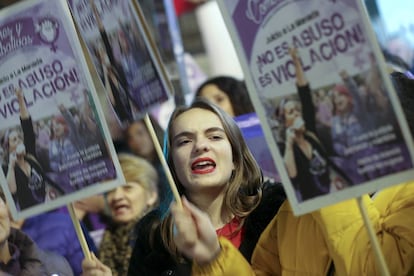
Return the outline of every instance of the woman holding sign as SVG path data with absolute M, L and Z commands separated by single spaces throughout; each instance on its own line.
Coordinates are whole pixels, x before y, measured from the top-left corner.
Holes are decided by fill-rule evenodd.
M 277 211 L 285 196 L 281 186 L 274 185 L 262 190 L 262 177 L 260 169 L 249 150 L 238 127 L 229 115 L 216 106 L 211 104 L 204 100 L 197 100 L 189 107 L 177 108 L 171 118 L 168 129 L 168 161 L 173 173 L 174 179 L 180 193 L 207 213 L 206 217 L 213 221 L 211 228 L 214 234 L 226 239 L 240 250 L 246 260 L 250 260 L 252 251 L 262 231 Z M 137 228 L 137 239 L 130 263 L 128 275 L 191 275 L 191 260 L 177 251 L 177 247 L 174 241 L 174 234 L 177 230 L 174 226 L 171 214 L 161 221 L 156 213 L 150 213 L 141 220 Z M 93 275 L 93 271 L 109 272 L 97 259 L 84 261 L 84 275 Z
M 233 119 L 221 109 L 205 100 L 198 99 L 189 107 L 177 108 L 171 117 L 168 128 L 168 155 L 167 159 L 179 192 L 200 208 L 205 211 L 213 222 L 216 235 L 224 237 L 236 246 L 248 261 L 251 257 L 252 251 L 262 231 L 277 211 L 285 196 L 281 186 L 275 185 L 263 188 L 261 171 L 248 148 L 243 138 L 242 133 Z M 150 215 L 142 220 L 138 229 L 138 237 L 130 264 L 129 275 L 160 275 L 167 272 L 179 275 L 190 275 L 191 262 L 178 252 L 173 240 L 174 228 L 170 213 L 162 222 L 149 223 Z

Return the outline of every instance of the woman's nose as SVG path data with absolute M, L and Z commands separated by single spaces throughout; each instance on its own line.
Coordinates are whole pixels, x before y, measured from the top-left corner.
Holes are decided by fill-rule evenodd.
M 196 152 L 204 151 L 208 151 L 209 149 L 209 144 L 207 139 L 198 139 L 196 143 L 195 144 L 195 148 Z
M 117 200 L 123 197 L 124 193 L 122 187 L 118 187 L 116 188 L 111 192 L 111 196 L 112 200 Z

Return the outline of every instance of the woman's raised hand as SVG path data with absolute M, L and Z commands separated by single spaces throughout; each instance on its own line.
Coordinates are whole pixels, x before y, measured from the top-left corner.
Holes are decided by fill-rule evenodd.
M 288 52 L 294 62 L 299 61 L 299 56 L 298 49 L 294 47 L 290 47 L 288 50 Z

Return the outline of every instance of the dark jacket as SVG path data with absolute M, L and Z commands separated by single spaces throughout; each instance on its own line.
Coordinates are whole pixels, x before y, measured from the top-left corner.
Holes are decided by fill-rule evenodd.
M 128 275 L 191 275 L 191 262 L 181 263 L 175 262 L 164 246 L 161 237 L 161 233 L 159 225 L 159 212 L 151 212 L 138 223 L 136 230 L 137 238 L 133 252 L 131 257 Z M 280 206 L 286 197 L 282 185 L 278 183 L 267 183 L 263 191 L 263 196 L 259 205 L 247 218 L 245 222 L 245 230 L 244 237 L 239 249 L 246 259 L 250 261 L 253 251 L 261 233 L 276 214 Z M 153 238 L 150 234 L 153 228 Z M 153 241 L 153 246 L 150 245 L 150 241 Z
M 66 259 L 58 255 L 39 249 L 35 243 L 25 234 L 19 230 L 11 228 L 8 240 L 9 245 L 17 248 L 20 254 L 18 258 L 21 270 L 19 276 L 30 276 L 34 275 L 39 276 L 53 275 L 53 274 L 61 276 L 72 276 L 73 274 L 71 268 L 67 262 Z M 10 272 L 2 268 L 2 272 L 10 273 Z

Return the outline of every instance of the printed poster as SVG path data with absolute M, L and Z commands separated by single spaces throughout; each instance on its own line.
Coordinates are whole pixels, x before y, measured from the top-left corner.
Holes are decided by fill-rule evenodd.
M 184 50 L 177 17 L 174 6 L 174 2 L 170 0 L 162 0 L 158 1 L 148 0 L 134 0 L 134 3 L 139 5 L 146 20 L 149 31 L 155 42 L 168 76 L 174 92 L 174 96 L 167 101 L 152 109 L 151 113 L 164 128 L 172 111 L 177 105 L 186 104 L 188 101 L 188 97 L 191 97 L 191 79 L 187 74 L 189 71 L 194 72 L 192 66 L 190 69 L 186 62 L 188 56 L 184 54 Z
M 64 0 L 44 1 L 25 1 L 0 11 L 0 130 L 2 159 L 1 184 L 9 203 L 12 214 L 15 219 L 26 217 L 59 207 L 79 199 L 106 191 L 124 183 L 124 179 L 113 146 L 83 54 L 67 4 Z
M 260 120 L 270 149 L 295 214 L 299 215 L 345 199 L 362 195 L 413 178 L 413 142 L 391 81 L 385 69 L 384 62 L 362 3 L 357 0 L 309 0 L 249 1 L 220 0 L 219 5 L 240 57 L 251 97 Z
M 130 122 L 140 118 L 153 107 L 167 101 L 169 97 L 169 84 L 166 79 L 166 74 L 163 69 L 158 53 L 147 35 L 145 20 L 138 14 L 139 6 L 131 2 L 134 0 L 122 0 L 114 1 L 96 0 L 92 1 L 86 0 L 68 0 L 74 20 L 90 54 L 92 62 L 104 89 L 100 89 L 98 93 L 109 124 L 112 137 L 116 137 Z

